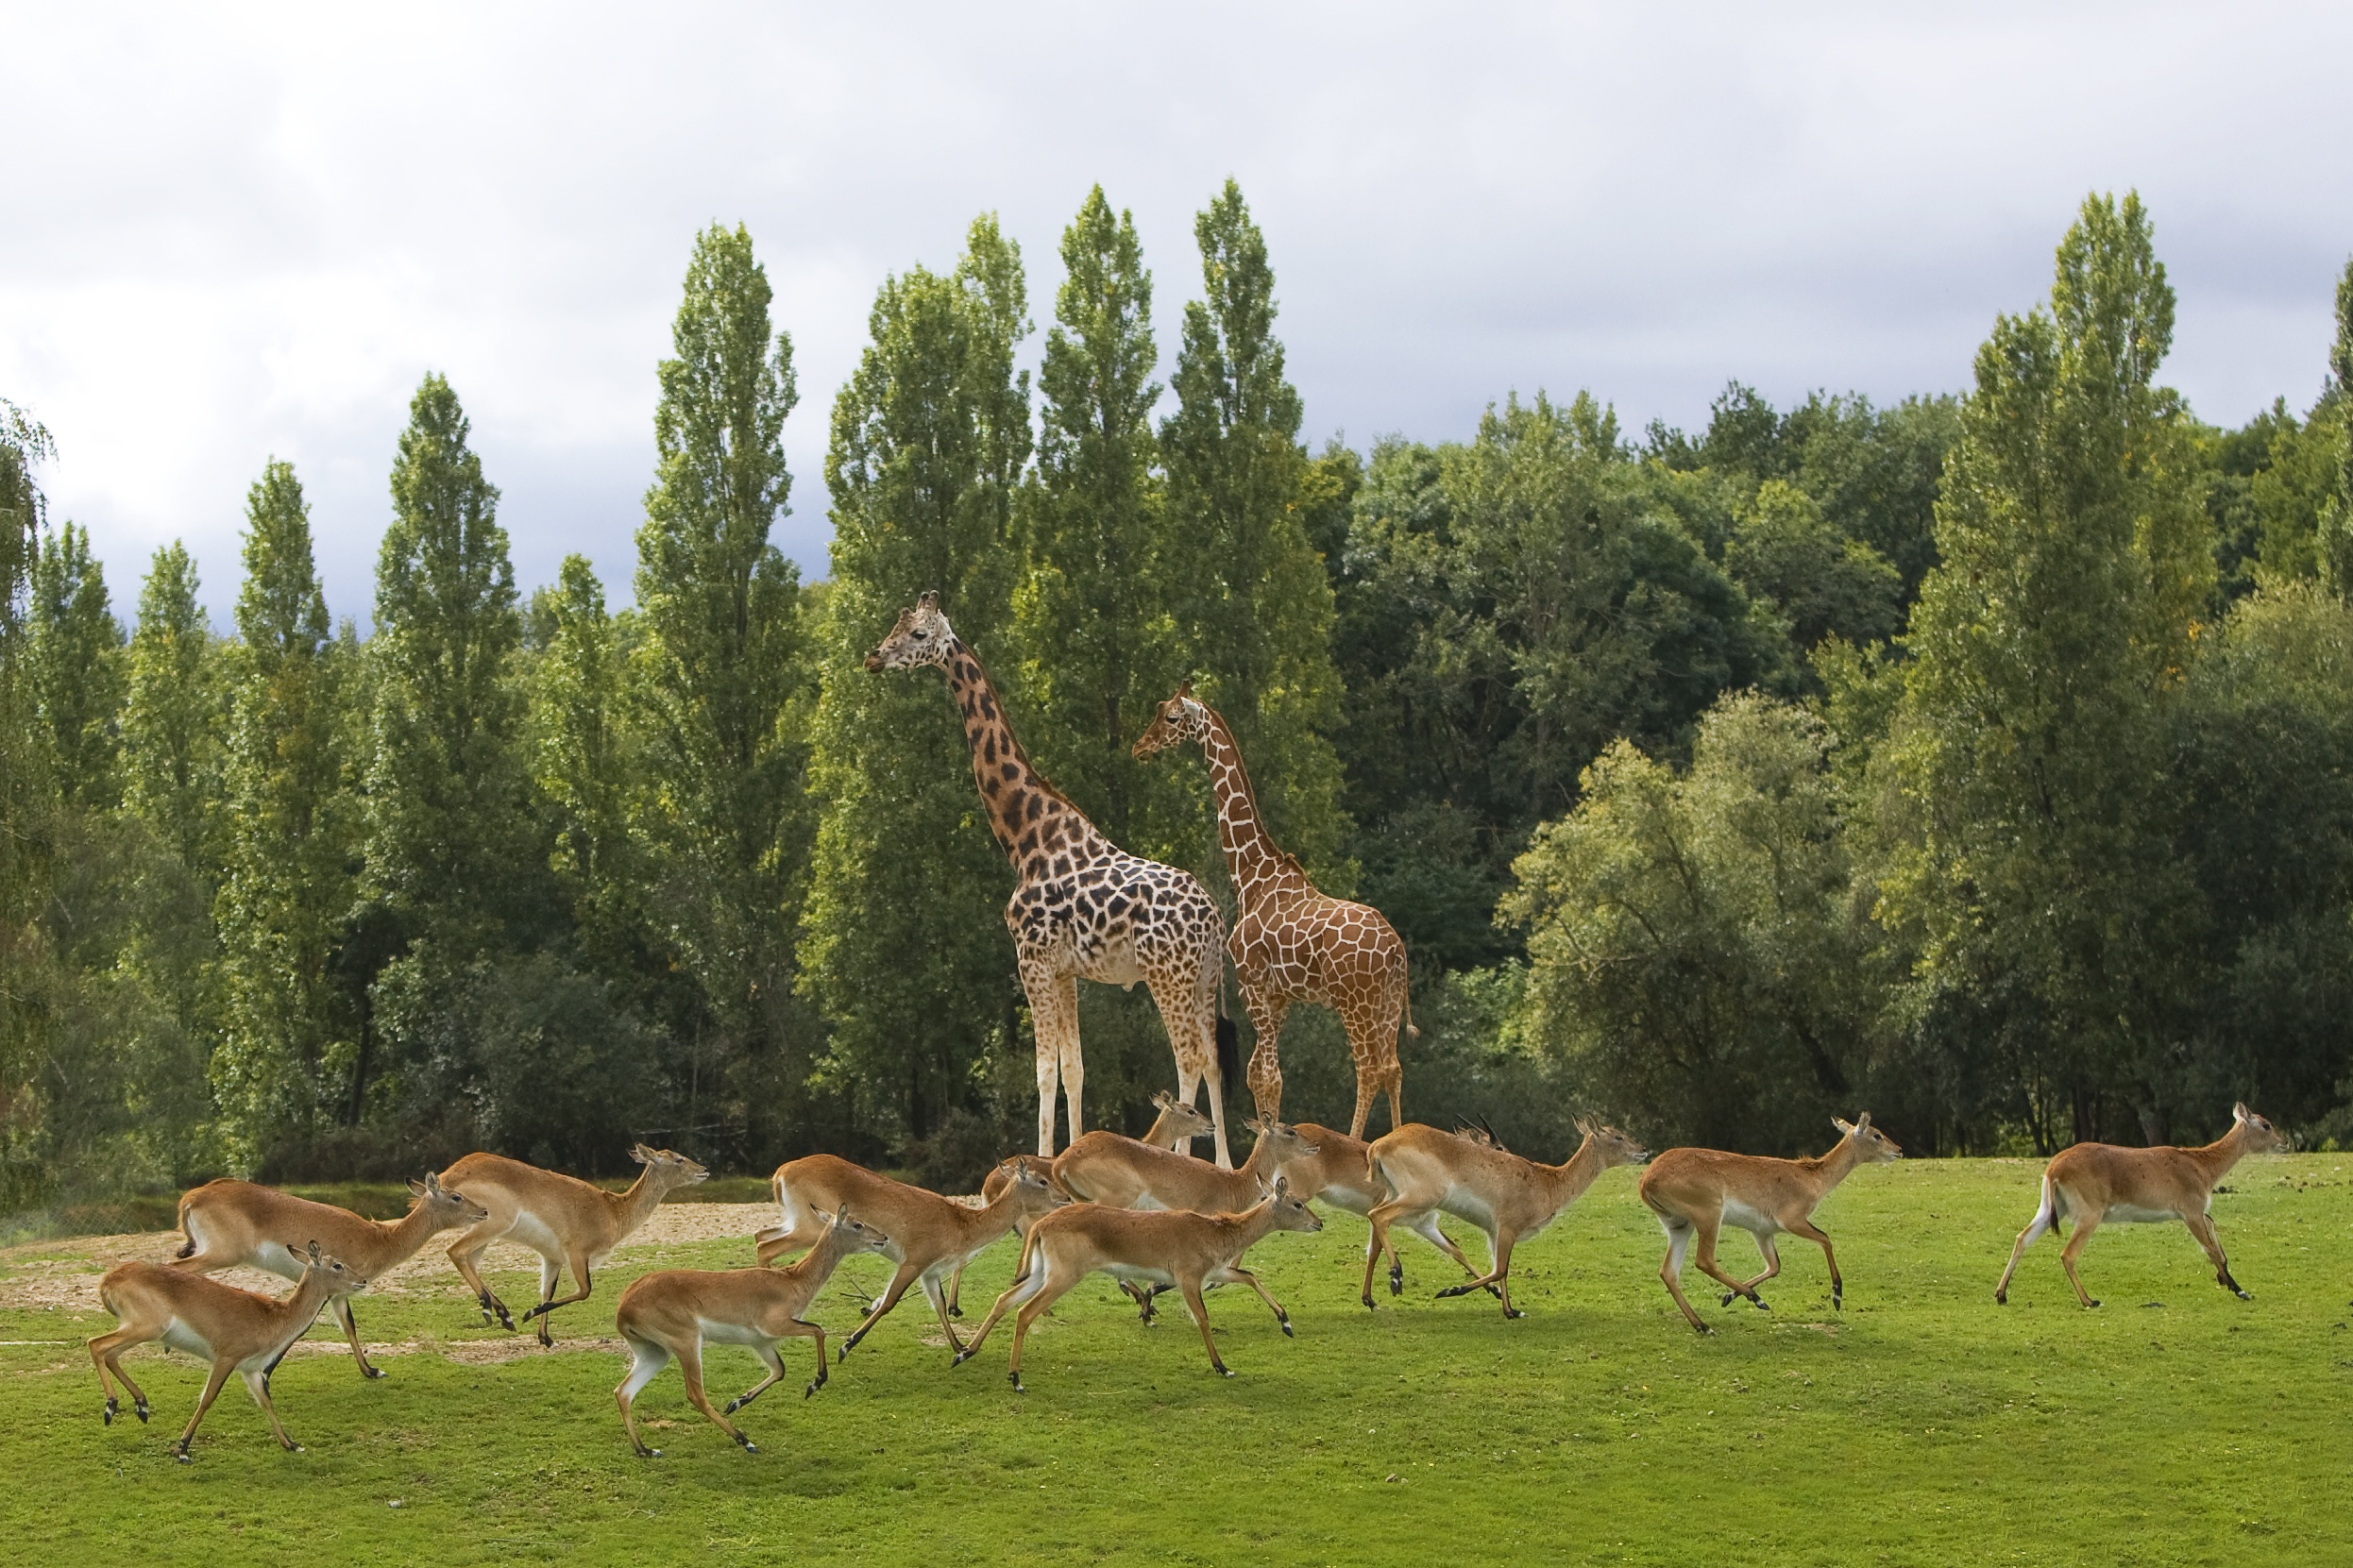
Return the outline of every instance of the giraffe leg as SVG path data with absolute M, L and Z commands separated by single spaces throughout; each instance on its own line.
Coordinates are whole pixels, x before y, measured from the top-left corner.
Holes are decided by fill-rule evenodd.
M 1282 1082 L 1277 1044 L 1290 1003 L 1289 999 L 1244 985 L 1244 1001 L 1257 1040 L 1245 1073 L 1258 1116 L 1271 1120 L 1280 1119 Z
M 1211 964 L 1193 975 L 1175 975 L 1164 970 L 1147 973 L 1147 983 L 1170 1037 L 1181 1082 L 1188 1075 L 1206 1080 L 1215 1134 L 1216 1162 L 1221 1169 L 1232 1169 L 1223 1096 L 1222 1071 L 1216 1059 L 1214 989 L 1222 960 L 1220 946 L 1210 946 Z
M 1395 1043 L 1398 1011 L 1393 1002 L 1386 1005 L 1354 999 L 1341 1014 L 1350 1045 L 1357 1090 L 1349 1136 L 1362 1140 L 1375 1100 L 1385 1090 L 1390 1093 L 1393 1128 L 1397 1124 L 1397 1064 Z
M 1078 1057 L 1078 1034 L 1075 974 L 1045 962 L 1024 957 L 1019 971 L 1032 1016 L 1039 1093 L 1039 1154 L 1050 1159 L 1056 1152 L 1056 1104 L 1064 1064 Z M 1072 1137 L 1079 1132 L 1079 1084 L 1074 1083 L 1071 1087 Z

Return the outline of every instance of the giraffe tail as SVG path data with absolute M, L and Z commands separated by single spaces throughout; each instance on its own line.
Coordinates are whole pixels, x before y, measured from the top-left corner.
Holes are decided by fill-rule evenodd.
M 1238 1029 L 1233 1020 L 1221 1010 L 1215 1021 L 1215 1038 L 1218 1067 L 1222 1082 L 1229 1084 L 1239 1082 L 1241 1071 Z
M 1419 1039 L 1419 1031 L 1413 1021 L 1411 1007 L 1411 989 L 1410 980 L 1405 989 L 1403 1007 L 1403 1024 L 1405 1036 L 1408 1039 Z

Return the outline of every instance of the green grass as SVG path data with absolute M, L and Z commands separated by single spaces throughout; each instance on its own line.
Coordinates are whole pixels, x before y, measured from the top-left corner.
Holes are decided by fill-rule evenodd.
M 673 1372 L 640 1399 L 666 1458 L 632 1458 L 610 1399 L 620 1358 L 581 1349 L 483 1367 L 424 1352 L 386 1357 L 389 1379 L 364 1385 L 345 1357 L 291 1358 L 274 1382 L 280 1412 L 308 1453 L 281 1455 L 241 1391 L 225 1392 L 183 1468 L 167 1452 L 202 1376 L 179 1356 L 136 1363 L 158 1408 L 154 1425 L 99 1424 L 100 1392 L 79 1341 L 109 1323 L 56 1310 L 0 1312 L 0 1512 L 13 1560 L 29 1562 L 603 1561 L 982 1561 L 1849 1563 L 2353 1562 L 2344 1500 L 2353 1375 L 2353 1156 L 2302 1155 L 2249 1161 L 2213 1206 L 2248 1303 L 2226 1294 L 2180 1226 L 2110 1226 L 2085 1256 L 2099 1312 L 2076 1308 L 2049 1239 L 2027 1256 L 2006 1309 L 1989 1291 L 2036 1192 L 2030 1162 L 1911 1162 L 1858 1172 L 1818 1216 L 1839 1244 L 1848 1305 L 1834 1315 L 1820 1256 L 1791 1241 L 1767 1314 L 1691 1291 L 1719 1333 L 1701 1339 L 1684 1326 L 1655 1277 L 1662 1241 L 1619 1170 L 1517 1257 L 1521 1323 L 1504 1323 L 1487 1297 L 1434 1302 L 1452 1267 L 1407 1237 L 1407 1295 L 1369 1315 L 1355 1301 L 1363 1224 L 1338 1215 L 1321 1237 L 1273 1236 L 1251 1259 L 1298 1323 L 1289 1342 L 1246 1291 L 1209 1298 L 1233 1381 L 1215 1379 L 1181 1310 L 1144 1329 L 1104 1280 L 1075 1290 L 1031 1340 L 1024 1398 L 1005 1384 L 1006 1337 L 953 1373 L 918 1302 L 906 1303 L 812 1401 L 797 1397 L 808 1348 L 787 1345 L 795 1377 L 741 1416 L 762 1453 L 743 1455 L 686 1406 Z M 361 1302 L 371 1340 L 484 1339 L 452 1277 L 448 1294 Z M 643 1267 L 745 1262 L 745 1243 L 626 1255 L 560 1331 L 608 1334 L 621 1276 Z M 967 1288 L 968 1324 L 1009 1272 L 1010 1243 L 986 1256 Z M 712 1352 L 714 1390 L 738 1392 L 756 1374 L 748 1352 Z M 838 1278 L 816 1315 L 839 1333 L 856 1317 Z M 74 1253 L 56 1242 L 12 1255 L 0 1269 Z M 871 1290 L 883 1272 L 869 1260 L 843 1274 Z M 1745 1270 L 1752 1250 L 1736 1235 L 1726 1256 Z

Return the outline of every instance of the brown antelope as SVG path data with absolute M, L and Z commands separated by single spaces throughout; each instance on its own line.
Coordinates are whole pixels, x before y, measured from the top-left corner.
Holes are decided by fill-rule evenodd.
M 1152 1096 L 1159 1114 L 1141 1141 L 1158 1150 L 1188 1151 L 1192 1138 L 1213 1135 L 1215 1129 L 1210 1116 L 1164 1090 Z M 1062 1155 L 1038 1161 L 1058 1189 L 1068 1191 L 1055 1176 L 1061 1159 L 1084 1149 L 1083 1158 L 1092 1158 L 1102 1144 L 1137 1141 L 1099 1129 L 1075 1138 Z M 1001 1163 L 985 1180 L 980 1193 L 985 1202 L 995 1200 L 1007 1179 L 1007 1167 Z M 959 1264 L 948 1283 L 948 1309 L 951 1316 L 960 1317 L 960 1282 L 963 1270 Z M 1028 1221 L 1025 1217 L 1016 1222 L 1021 1233 L 1025 1239 Z M 1148 1306 L 1148 1297 L 1138 1299 Z
M 488 1153 L 468 1154 L 441 1174 L 442 1185 L 462 1190 L 486 1209 L 487 1217 L 464 1233 L 449 1250 L 450 1259 L 480 1303 L 485 1327 L 494 1314 L 510 1332 L 517 1326 L 506 1305 L 484 1285 L 477 1265 L 492 1242 L 510 1239 L 542 1256 L 539 1298 L 520 1321 L 541 1320 L 537 1337 L 543 1347 L 553 1343 L 546 1317 L 555 1308 L 585 1299 L 592 1291 L 591 1273 L 620 1241 L 643 1223 L 670 1190 L 706 1180 L 708 1170 L 685 1155 L 638 1144 L 629 1153 L 645 1169 L 628 1190 L 617 1194 L 577 1179 Z M 555 1282 L 567 1265 L 577 1287 L 572 1296 L 555 1300 Z
M 1254 1117 L 1246 1122 L 1257 1139 L 1241 1168 L 1224 1169 L 1175 1150 L 1164 1150 L 1114 1135 L 1076 1141 L 1054 1163 L 1056 1182 L 1076 1199 L 1111 1207 L 1181 1209 L 1204 1213 L 1238 1212 L 1250 1206 L 1291 1161 L 1315 1155 L 1316 1149 L 1293 1126 Z
M 299 1249 L 313 1239 L 364 1278 L 377 1278 L 415 1256 L 434 1234 L 484 1221 L 488 1210 L 459 1192 L 444 1188 L 436 1175 L 408 1184 L 415 1198 L 407 1216 L 397 1222 L 373 1222 L 342 1207 L 305 1200 L 266 1187 L 224 1177 L 185 1193 L 178 1204 L 179 1225 L 186 1238 L 171 1266 L 199 1273 L 246 1265 L 298 1281 L 308 1266 Z M 365 1357 L 347 1294 L 331 1297 L 331 1305 L 364 1376 L 384 1376 Z
M 771 1179 L 784 1222 L 756 1235 L 758 1262 L 765 1267 L 782 1254 L 813 1245 L 825 1235 L 825 1217 L 848 1206 L 889 1237 L 883 1251 L 898 1267 L 889 1285 L 840 1347 L 841 1359 L 896 1306 L 910 1284 L 918 1284 L 936 1312 L 952 1351 L 962 1347 L 949 1319 L 945 1281 L 995 1240 L 1070 1201 L 1041 1173 L 1046 1161 L 1017 1155 L 996 1168 L 997 1195 L 978 1208 L 875 1173 L 837 1156 L 820 1154 L 779 1166 Z
M 1283 1166 L 1294 1192 L 1303 1200 L 1321 1202 L 1366 1219 L 1374 1206 L 1390 1195 L 1387 1184 L 1372 1172 L 1367 1159 L 1370 1144 L 1331 1127 L 1304 1122 L 1295 1124 L 1299 1136 L 1314 1145 L 1317 1153 Z M 1475 1274 L 1479 1272 L 1458 1246 L 1438 1228 L 1436 1209 L 1417 1216 L 1401 1217 L 1398 1222 Z M 1487 1129 L 1459 1127 L 1453 1135 L 1493 1148 L 1501 1148 Z M 1368 1254 L 1373 1244 L 1368 1231 Z
M 2243 1299 L 2251 1299 L 2233 1278 L 2209 1213 L 2211 1193 L 2217 1183 L 2246 1155 L 2288 1149 L 2288 1140 L 2264 1118 L 2235 1104 L 2232 1127 L 2220 1139 L 2206 1146 L 2132 1148 L 2088 1142 L 2074 1145 L 2052 1158 L 2043 1173 L 2039 1209 L 2018 1239 L 1995 1292 L 1996 1304 L 2006 1304 L 2010 1280 L 2025 1249 L 2072 1212 L 2074 1227 L 2061 1253 L 2061 1263 L 2084 1307 L 2094 1308 L 2101 1304 L 2088 1295 L 2077 1273 L 2076 1257 L 2102 1222 L 2158 1222 L 2178 1219 L 2188 1227 L 2214 1266 L 2218 1282 Z
M 1389 1230 L 1399 1223 L 1429 1236 L 1416 1222 L 1445 1211 L 1479 1226 L 1488 1239 L 1493 1265 L 1487 1273 L 1439 1290 L 1442 1299 L 1487 1289 L 1499 1298 L 1506 1318 L 1525 1316 L 1511 1304 L 1508 1280 L 1512 1252 L 1517 1241 L 1542 1232 L 1610 1166 L 1640 1163 L 1648 1153 L 1624 1133 L 1580 1119 L 1581 1147 L 1557 1167 L 1532 1161 L 1485 1143 L 1423 1124 L 1406 1124 L 1372 1143 L 1366 1155 L 1369 1173 L 1385 1184 L 1390 1193 L 1368 1215 L 1372 1227 L 1362 1292 L 1363 1306 L 1373 1307 L 1372 1285 L 1378 1256 L 1388 1254 L 1391 1294 L 1402 1292 L 1402 1270 Z M 1436 1242 L 1470 1270 L 1467 1258 L 1440 1237 Z
M 729 1271 L 669 1270 L 641 1275 L 624 1290 L 617 1309 L 617 1324 L 633 1357 L 632 1370 L 615 1391 L 627 1436 L 640 1458 L 660 1457 L 639 1440 L 632 1410 L 635 1395 L 675 1357 L 690 1402 L 749 1453 L 757 1446 L 726 1419 L 787 1375 L 777 1345 L 786 1337 L 808 1337 L 817 1340 L 817 1374 L 804 1391 L 806 1399 L 828 1381 L 823 1329 L 801 1317 L 838 1263 L 853 1254 L 885 1251 L 891 1239 L 852 1218 L 846 1206 L 829 1216 L 816 1245 L 798 1261 L 783 1269 L 759 1267 Z M 705 1343 L 736 1344 L 752 1349 L 769 1368 L 769 1375 L 720 1411 L 712 1408 L 703 1380 L 702 1351 Z
M 1755 1288 L 1778 1275 L 1781 1267 L 1774 1238 L 1784 1231 L 1820 1244 L 1830 1272 L 1833 1308 L 1842 1308 L 1842 1281 L 1829 1237 L 1810 1222 L 1813 1210 L 1857 1165 L 1900 1159 L 1902 1148 L 1872 1125 L 1867 1111 L 1853 1123 L 1833 1118 L 1841 1136 L 1837 1144 L 1820 1157 L 1784 1159 L 1694 1148 L 1672 1149 L 1654 1159 L 1639 1183 L 1639 1193 L 1665 1228 L 1669 1247 L 1659 1272 L 1674 1302 L 1697 1331 L 1711 1332 L 1687 1301 L 1679 1283 L 1686 1250 L 1697 1238 L 1693 1259 L 1700 1269 L 1726 1288 L 1722 1306 L 1743 1297 L 1761 1309 L 1766 1307 Z M 1720 1228 L 1725 1224 L 1751 1231 L 1766 1267 L 1752 1279 L 1740 1281 L 1719 1266 L 1714 1254 Z
M 327 1302 L 364 1289 L 368 1281 L 312 1242 L 296 1288 L 284 1299 L 274 1299 L 164 1265 L 143 1262 L 119 1263 L 103 1276 L 98 1290 L 102 1304 L 121 1324 L 115 1331 L 91 1339 L 89 1348 L 106 1395 L 103 1419 L 110 1425 L 120 1407 L 110 1373 L 130 1395 L 143 1425 L 151 1415 L 148 1400 L 119 1362 L 124 1351 L 154 1340 L 212 1363 L 210 1377 L 175 1451 L 181 1463 L 190 1462 L 189 1444 L 200 1422 L 232 1373 L 242 1377 L 285 1451 L 302 1451 L 281 1425 L 270 1398 L 270 1375 L 292 1343 L 307 1332 Z
M 1208 1324 L 1202 1290 L 1230 1282 L 1247 1285 L 1270 1307 L 1286 1338 L 1294 1335 L 1286 1310 L 1240 1261 L 1250 1247 L 1275 1230 L 1319 1232 L 1323 1222 L 1278 1178 L 1254 1206 L 1240 1213 L 1119 1209 L 1084 1202 L 1039 1218 L 1026 1237 L 1015 1283 L 998 1298 L 970 1342 L 956 1355 L 956 1365 L 973 1357 L 1007 1307 L 1020 1307 L 1007 1375 L 1017 1392 L 1025 1392 L 1019 1371 L 1024 1340 L 1035 1320 L 1091 1272 L 1109 1272 L 1133 1293 L 1177 1289 L 1201 1334 L 1213 1369 L 1221 1377 L 1233 1375 L 1221 1359 Z

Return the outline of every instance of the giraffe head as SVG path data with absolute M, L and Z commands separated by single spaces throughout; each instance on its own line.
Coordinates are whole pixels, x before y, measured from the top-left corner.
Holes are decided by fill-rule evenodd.
M 940 607 L 937 590 L 923 593 L 916 605 L 902 612 L 891 632 L 865 658 L 866 668 L 871 672 L 929 666 L 946 667 L 949 649 L 956 639 Z
M 1147 760 L 1169 746 L 1181 742 L 1201 740 L 1208 731 L 1208 709 L 1193 696 L 1189 678 L 1180 683 L 1176 694 L 1157 709 L 1153 720 L 1132 748 L 1132 755 L 1139 760 Z

